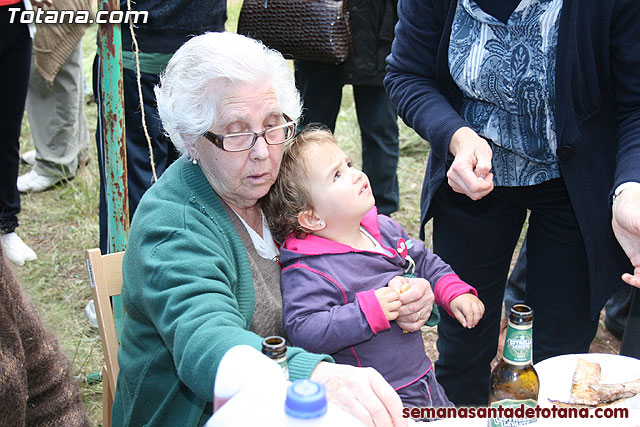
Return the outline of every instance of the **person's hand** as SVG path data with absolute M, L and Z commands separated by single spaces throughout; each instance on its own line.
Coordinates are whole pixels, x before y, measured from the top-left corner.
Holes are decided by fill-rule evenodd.
M 479 136 L 475 131 L 467 127 L 462 127 L 455 132 L 451 139 L 449 150 L 455 158 L 450 168 L 447 173 L 448 182 L 452 189 L 457 192 L 466 195 L 473 200 L 478 200 L 490 193 L 494 189 L 493 180 L 493 175 L 491 172 L 492 151 L 487 141 Z
M 398 309 L 403 305 L 399 300 L 399 294 L 396 290 L 389 287 L 383 287 L 375 290 L 375 294 L 378 300 L 386 318 L 389 322 L 397 319 L 399 314 Z
M 476 326 L 484 314 L 485 308 L 481 300 L 471 293 L 465 293 L 453 299 L 450 304 L 450 311 L 460 323 L 463 327 L 471 329 Z
M 612 208 L 612 227 L 615 235 L 619 243 L 629 258 L 634 268 L 633 274 L 624 273 L 621 279 L 630 285 L 640 288 L 640 186 L 635 186 L 626 189 L 620 193 L 613 203 Z
M 399 327 L 408 332 L 413 332 L 419 330 L 426 322 L 429 318 L 433 307 L 434 295 L 430 284 L 426 279 L 420 278 L 411 278 L 396 276 L 389 282 L 388 287 L 395 289 L 400 293 L 399 300 L 402 304 L 398 312 L 396 323 Z
M 407 420 L 402 417 L 403 404 L 394 390 L 374 368 L 361 368 L 345 365 L 322 362 L 317 365 L 310 378 L 325 385 L 328 399 L 370 426 L 407 426 Z

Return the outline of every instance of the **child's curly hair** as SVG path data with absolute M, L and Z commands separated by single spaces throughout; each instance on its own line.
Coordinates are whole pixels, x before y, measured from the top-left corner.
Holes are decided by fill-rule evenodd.
M 268 193 L 259 201 L 268 222 L 273 236 L 278 243 L 282 243 L 287 235 L 294 233 L 301 238 L 307 235 L 310 231 L 301 226 L 298 221 L 298 213 L 313 209 L 312 201 L 307 184 L 308 178 L 308 170 L 304 157 L 305 152 L 312 145 L 337 143 L 332 133 L 326 127 L 307 127 L 289 144 L 285 147 L 278 177 Z

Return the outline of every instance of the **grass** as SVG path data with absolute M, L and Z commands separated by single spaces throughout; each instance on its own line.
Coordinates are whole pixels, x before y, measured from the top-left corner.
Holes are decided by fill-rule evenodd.
M 15 268 L 18 277 L 50 330 L 56 334 L 63 350 L 71 362 L 71 374 L 82 378 L 90 373 L 100 371 L 103 361 L 98 331 L 91 328 L 84 314 L 84 307 L 91 297 L 84 257 L 84 250 L 98 246 L 98 220 L 99 178 L 95 149 L 96 108 L 94 103 L 85 106 L 91 136 L 89 164 L 78 171 L 76 178 L 65 184 L 41 193 L 22 195 L 22 211 L 19 217 L 21 225 L 17 231 L 38 255 L 38 260 Z M 420 216 L 419 203 L 421 185 L 428 154 L 428 145 L 410 129 L 401 124 L 400 143 L 401 154 L 398 170 L 400 184 L 401 208 L 393 217 L 404 226 L 410 234 L 418 237 Z M 345 151 L 360 165 L 360 140 L 351 88 L 345 85 L 342 108 L 337 121 L 336 136 Z M 82 399 L 93 425 L 101 425 L 101 384 L 89 385 L 80 381 Z M 83 70 L 87 83 L 91 85 L 91 68 L 94 56 L 97 26 L 92 26 L 83 38 Z M 242 0 L 229 0 L 227 29 L 234 32 Z M 22 128 L 21 147 L 23 152 L 33 147 L 26 116 Z M 426 331 L 425 340 L 429 354 L 435 358 L 435 331 Z M 428 225 L 426 242 L 430 244 L 430 230 Z M 26 173 L 29 168 L 21 167 L 21 173 Z

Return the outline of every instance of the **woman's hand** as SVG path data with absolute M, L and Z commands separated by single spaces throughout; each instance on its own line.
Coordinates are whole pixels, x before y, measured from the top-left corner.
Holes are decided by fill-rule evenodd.
M 485 309 L 484 305 L 481 300 L 471 293 L 467 293 L 458 296 L 451 301 L 450 306 L 450 311 L 460 323 L 464 327 L 469 329 L 475 327 L 482 317 L 484 313 Z
M 490 193 L 493 189 L 493 175 L 491 172 L 492 151 L 487 141 L 479 136 L 475 131 L 468 127 L 464 127 L 457 130 L 452 136 L 449 149 L 455 158 L 447 174 L 448 182 L 452 189 L 458 193 L 465 194 L 473 200 L 478 200 Z
M 396 320 L 396 324 L 405 331 L 412 332 L 419 330 L 428 320 L 432 310 L 434 301 L 434 295 L 429 282 L 425 279 L 421 278 L 409 278 L 396 276 L 389 282 L 388 286 L 399 291 L 409 285 L 408 289 L 400 294 L 399 301 L 403 304 L 398 311 L 398 316 Z
M 378 372 L 372 368 L 361 368 L 345 365 L 322 362 L 317 365 L 310 378 L 325 385 L 328 399 L 344 409 L 370 426 L 407 426 L 407 420 L 402 417 L 403 404 L 397 394 Z
M 624 189 L 613 202 L 612 209 L 612 226 L 615 236 L 631 262 L 634 268 L 634 274 L 624 273 L 621 279 L 628 284 L 640 288 L 640 185 Z

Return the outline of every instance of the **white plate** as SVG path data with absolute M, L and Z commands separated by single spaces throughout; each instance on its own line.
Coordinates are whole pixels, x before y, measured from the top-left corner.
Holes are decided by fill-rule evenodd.
M 550 408 L 554 405 L 548 399 L 569 402 L 573 378 L 578 358 L 581 358 L 601 364 L 601 383 L 618 383 L 630 381 L 640 378 L 640 360 L 619 355 L 591 353 L 589 354 L 575 354 L 558 356 L 540 362 L 535 365 L 540 381 L 538 405 L 543 408 Z M 640 427 L 640 394 L 632 398 L 622 400 L 605 408 L 629 408 L 629 418 L 624 419 L 618 418 L 593 418 L 593 410 L 592 408 L 586 418 L 539 418 L 537 423 L 531 425 L 531 427 L 572 427 L 576 426 L 595 427 Z M 435 426 L 470 427 L 486 427 L 487 419 L 447 419 L 429 423 Z
M 552 406 L 547 399 L 551 399 L 569 402 L 573 377 L 578 359 L 581 358 L 593 362 L 599 363 L 601 367 L 601 383 L 615 384 L 634 380 L 640 378 L 640 360 L 633 358 L 611 354 L 588 353 L 590 354 L 572 354 L 559 356 L 544 360 L 534 365 L 539 376 L 540 381 L 539 402 L 540 406 Z M 619 403 L 627 403 L 632 400 L 640 400 L 640 395 L 636 395 L 634 398 L 625 400 Z
M 538 401 L 539 407 L 553 407 L 549 399 L 570 402 L 570 397 L 573 377 L 576 367 L 578 358 L 599 363 L 601 367 L 601 378 L 599 382 L 613 384 L 631 381 L 640 378 L 640 360 L 633 358 L 611 354 L 588 353 L 590 354 L 572 354 L 559 356 L 544 360 L 534 365 L 540 380 L 540 387 Z M 640 393 L 632 398 L 622 400 L 607 406 L 611 408 L 620 407 L 629 409 L 630 420 L 617 420 L 618 425 L 630 425 L 626 423 L 630 421 L 633 426 L 640 421 Z M 612 423 L 616 420 L 608 420 Z

